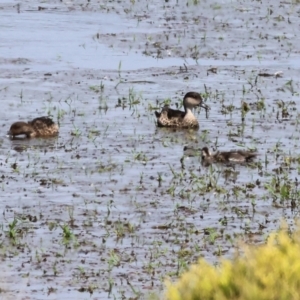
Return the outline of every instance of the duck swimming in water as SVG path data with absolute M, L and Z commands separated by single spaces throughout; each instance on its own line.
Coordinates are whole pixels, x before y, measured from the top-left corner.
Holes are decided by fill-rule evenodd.
M 202 163 L 206 164 L 210 164 L 215 162 L 226 163 L 234 162 L 235 163 L 242 163 L 249 162 L 259 154 L 257 152 L 242 150 L 237 150 L 223 151 L 218 151 L 215 153 L 211 153 L 207 147 L 203 147 L 205 148 L 202 148 Z
M 207 112 L 209 109 L 209 107 L 203 103 L 203 100 L 200 94 L 196 92 L 189 92 L 184 96 L 183 101 L 184 111 L 177 110 L 171 109 L 167 104 L 163 107 L 161 112 L 154 111 L 157 119 L 157 127 L 167 127 L 188 128 L 199 128 L 199 123 L 192 111 L 192 109 L 198 106 L 204 107 Z
M 48 137 L 57 135 L 59 131 L 59 129 L 58 125 L 54 123 L 52 119 L 46 116 L 42 117 L 40 117 L 36 118 L 31 121 L 27 122 L 20 121 L 12 124 L 9 131 L 8 130 L 8 135 L 12 136 L 14 138 L 15 136 L 22 135 L 26 135 L 27 138 L 42 137 Z

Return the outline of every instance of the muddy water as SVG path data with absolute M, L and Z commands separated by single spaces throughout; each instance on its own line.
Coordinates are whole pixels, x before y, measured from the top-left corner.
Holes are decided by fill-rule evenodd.
M 262 244 L 270 231 L 279 228 L 281 219 L 286 220 L 293 230 L 298 213 L 299 130 L 298 126 L 299 62 L 298 14 L 300 6 L 291 2 L 268 1 L 251 3 L 240 1 L 163 2 L 159 1 L 103 2 L 60 1 L 48 3 L 27 1 L 18 6 L 15 2 L 1 1 L 0 85 L 1 107 L 0 197 L 1 221 L 1 293 L 8 299 L 68 299 L 147 298 L 151 293 L 162 294 L 164 277 L 175 278 L 200 256 L 215 264 L 220 256 L 231 257 L 240 241 Z M 202 125 L 199 131 L 176 131 L 156 128 L 153 110 L 162 106 L 164 100 L 170 98 L 173 106 L 180 105 L 183 94 L 192 90 L 201 92 L 211 109 L 208 120 L 203 111 L 195 111 Z M 217 165 L 207 168 L 201 166 L 199 156 L 183 157 L 184 145 L 200 148 L 206 145 L 213 149 L 254 148 L 261 154 L 254 164 L 244 166 L 227 166 Z M 28 119 L 48 114 L 61 125 L 58 138 L 26 140 L 10 140 L 5 136 L 11 122 Z M 242 120 L 242 102 L 247 102 L 249 109 Z

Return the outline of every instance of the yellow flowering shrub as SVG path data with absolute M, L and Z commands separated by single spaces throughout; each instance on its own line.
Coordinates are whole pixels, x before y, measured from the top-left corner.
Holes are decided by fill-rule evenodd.
M 236 300 L 260 300 L 264 299 L 281 300 L 300 300 L 300 230 L 289 236 L 286 230 L 281 230 L 277 233 L 271 234 L 266 244 L 261 246 L 245 246 L 243 249 L 243 254 L 236 257 L 232 260 L 222 260 L 219 266 L 215 267 L 208 263 L 204 259 L 200 259 L 197 264 L 192 266 L 189 271 L 183 274 L 179 281 L 175 283 L 167 282 L 166 299 L 171 300 L 223 300 L 227 299 Z

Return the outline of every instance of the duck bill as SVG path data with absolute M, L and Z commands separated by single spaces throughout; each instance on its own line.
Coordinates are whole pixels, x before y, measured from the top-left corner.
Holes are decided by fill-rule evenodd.
M 206 119 L 208 119 L 208 113 L 210 109 L 210 107 L 203 103 L 202 102 L 199 106 L 205 109 L 206 113 Z
M 207 105 L 203 103 L 201 103 L 200 106 L 201 107 L 205 109 L 206 111 L 210 110 L 210 107 Z

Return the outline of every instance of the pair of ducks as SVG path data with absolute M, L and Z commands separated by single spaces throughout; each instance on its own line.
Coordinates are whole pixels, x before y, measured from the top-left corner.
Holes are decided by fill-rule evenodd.
M 197 106 L 201 106 L 208 110 L 208 106 L 202 103 L 202 98 L 199 93 L 193 92 L 189 92 L 184 96 L 183 103 L 185 111 L 176 110 L 170 109 L 167 105 L 163 107 L 161 113 L 155 112 L 157 119 L 157 125 L 160 127 L 167 127 L 190 128 L 198 128 L 199 124 L 197 118 L 193 115 L 192 109 Z M 58 125 L 54 123 L 52 119 L 48 117 L 40 117 L 28 122 L 16 122 L 11 125 L 8 135 L 12 136 L 13 138 L 19 135 L 26 135 L 27 138 L 39 137 L 43 137 L 54 136 L 58 134 L 59 129 Z
M 166 127 L 189 128 L 198 128 L 199 124 L 197 118 L 193 115 L 192 109 L 198 106 L 203 107 L 207 112 L 209 109 L 209 107 L 203 103 L 203 100 L 200 94 L 195 92 L 188 92 L 183 99 L 183 104 L 185 111 L 182 111 L 170 109 L 168 105 L 165 105 L 160 113 L 159 112 L 155 112 L 158 127 Z M 218 151 L 215 153 L 211 153 L 207 147 L 201 149 L 202 164 L 207 165 L 211 164 L 215 162 L 226 163 L 232 163 L 230 162 L 240 163 L 249 162 L 258 155 L 256 152 L 240 150 L 234 150 L 222 152 Z
M 201 106 L 208 112 L 209 107 L 203 103 L 203 100 L 200 94 L 196 92 L 189 92 L 184 96 L 183 101 L 184 111 L 176 110 L 169 108 L 168 104 L 162 108 L 161 112 L 155 112 L 158 127 L 194 128 L 199 128 L 199 123 L 192 111 L 194 107 Z M 8 133 L 8 134 L 13 137 L 20 135 L 26 135 L 27 138 L 40 137 L 46 137 L 58 135 L 59 129 L 58 125 L 54 123 L 52 119 L 48 117 L 38 117 L 29 122 L 16 122 L 12 124 Z M 206 146 L 202 150 L 202 159 L 208 163 L 217 162 L 228 162 L 232 161 L 241 162 L 245 162 L 250 160 L 258 154 L 256 153 L 248 151 L 236 150 L 225 152 L 219 152 L 212 154 Z
M 161 112 L 155 112 L 157 119 L 157 125 L 160 127 L 167 127 L 190 128 L 198 128 L 199 124 L 197 118 L 193 115 L 192 109 L 197 106 L 201 106 L 208 110 L 208 106 L 202 103 L 202 98 L 199 93 L 193 92 L 189 92 L 184 96 L 183 103 L 185 111 L 175 110 L 169 108 L 169 106 L 164 106 Z M 58 134 L 59 128 L 53 121 L 50 117 L 40 117 L 28 122 L 16 122 L 12 124 L 8 133 L 8 134 L 13 137 L 20 135 L 26 135 L 27 138 L 39 137 L 43 137 L 54 136 Z

